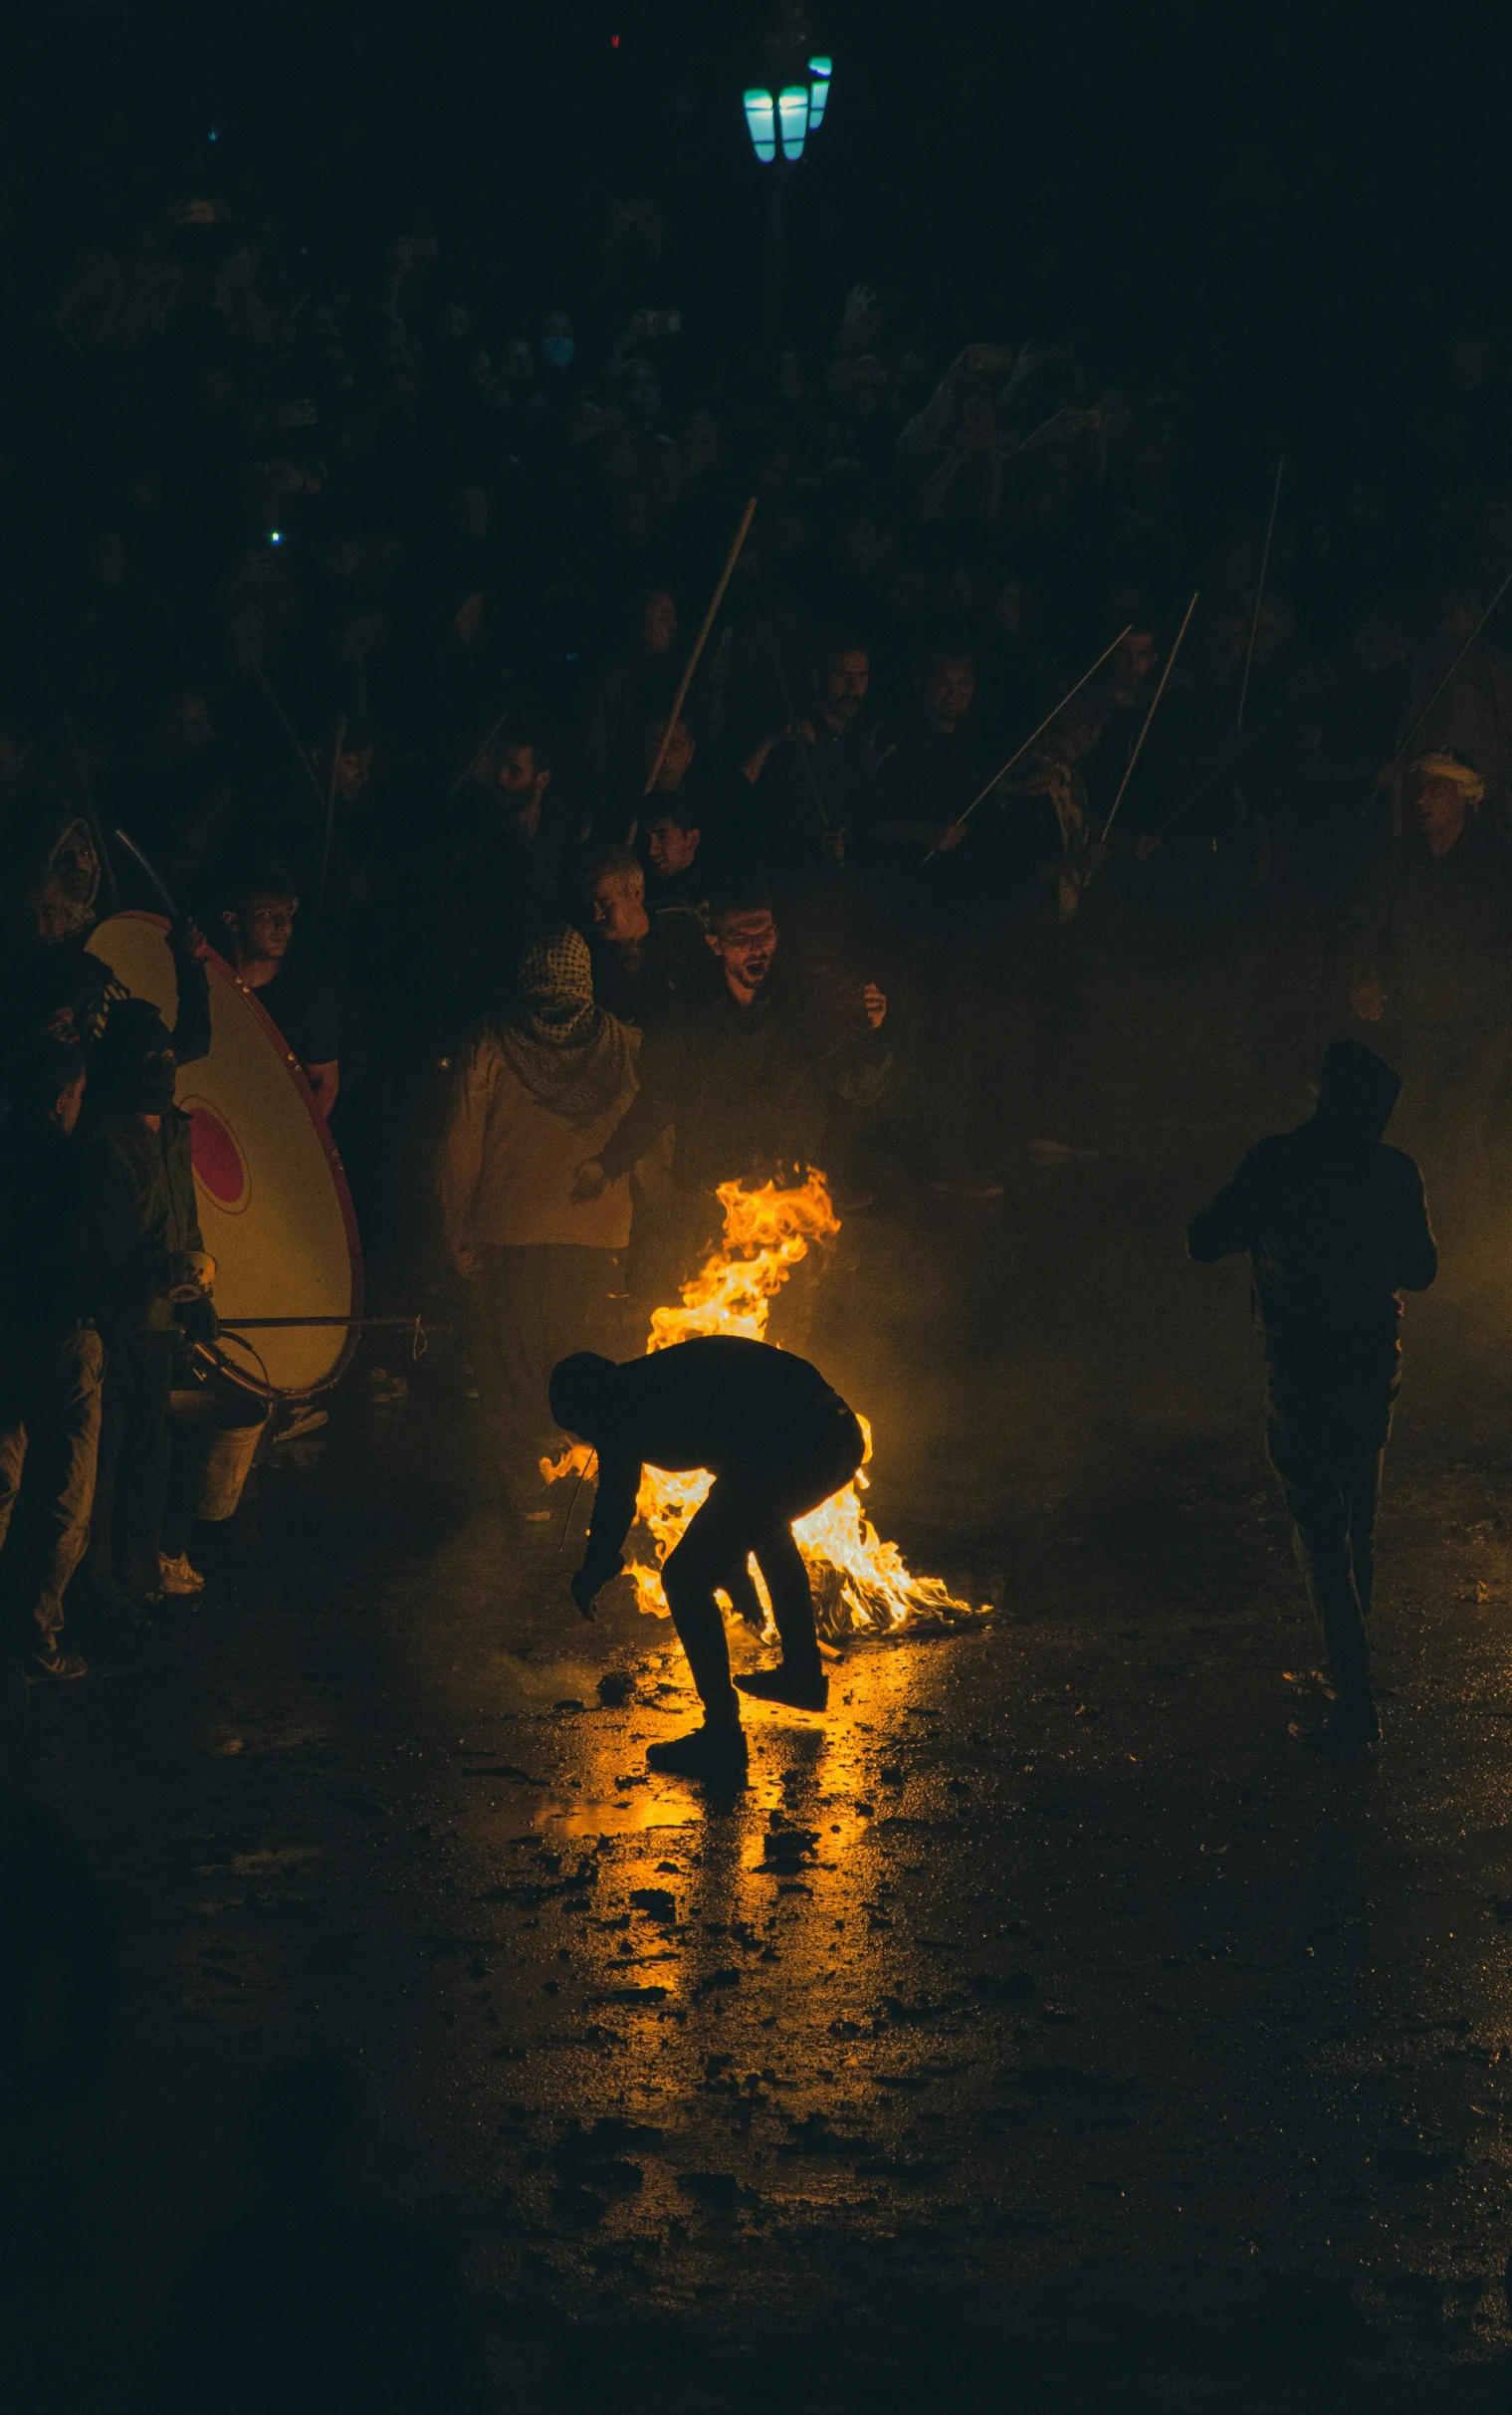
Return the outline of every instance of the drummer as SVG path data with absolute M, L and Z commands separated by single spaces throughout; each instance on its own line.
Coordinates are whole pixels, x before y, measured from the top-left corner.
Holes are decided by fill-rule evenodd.
M 285 868 L 271 864 L 253 871 L 221 918 L 231 940 L 231 960 L 240 981 L 275 1022 L 293 1058 L 301 1066 L 323 1118 L 328 1118 L 339 1086 L 338 1031 L 335 1003 L 328 984 L 306 966 L 287 962 L 300 899 Z

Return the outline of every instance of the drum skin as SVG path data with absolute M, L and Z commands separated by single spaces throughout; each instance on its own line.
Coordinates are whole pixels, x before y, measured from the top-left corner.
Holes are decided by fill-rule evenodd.
M 272 1020 L 225 961 L 212 951 L 208 958 L 212 1042 L 208 1058 L 180 1069 L 176 1103 L 192 1120 L 192 1153 L 203 1244 L 218 1264 L 213 1297 L 224 1328 L 220 1344 L 229 1369 L 295 1398 L 322 1392 L 337 1382 L 356 1345 L 357 1332 L 329 1326 L 258 1331 L 239 1344 L 234 1335 L 238 1318 L 273 1316 L 360 1316 L 362 1301 L 361 1249 L 340 1161 L 303 1075 Z M 163 917 L 130 911 L 100 924 L 87 942 L 133 995 L 155 1002 L 171 1027 L 176 1011 L 176 985 Z

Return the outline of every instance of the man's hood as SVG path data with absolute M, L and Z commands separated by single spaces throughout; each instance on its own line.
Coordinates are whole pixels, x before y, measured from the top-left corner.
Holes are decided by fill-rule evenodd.
M 1348 1040 L 1333 1043 L 1324 1054 L 1315 1120 L 1375 1141 L 1381 1141 L 1403 1087 L 1400 1078 L 1378 1054 L 1358 1041 Z

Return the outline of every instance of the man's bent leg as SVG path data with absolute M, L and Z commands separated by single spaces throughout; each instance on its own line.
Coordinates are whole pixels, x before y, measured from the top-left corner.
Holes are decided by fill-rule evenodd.
M 767 1588 L 782 1649 L 782 1669 L 799 1677 L 822 1678 L 822 1665 L 818 1648 L 811 1587 L 807 1569 L 789 1524 L 771 1526 L 756 1543 L 756 1558 Z
M 739 1532 L 728 1493 L 723 1496 L 720 1481 L 691 1521 L 683 1538 L 663 1566 L 662 1579 L 671 1614 L 710 1727 L 739 1729 L 739 1701 L 731 1679 L 729 1651 L 723 1617 L 715 1596 L 715 1586 L 727 1584 L 730 1568 L 743 1562 L 753 1543 L 749 1531 Z
M 757 1537 L 755 1549 L 768 1592 L 782 1647 L 780 1667 L 741 1679 L 741 1689 L 753 1696 L 816 1711 L 827 1707 L 827 1682 L 817 1643 L 813 1599 L 806 1565 L 792 1530 L 793 1523 L 817 1508 L 853 1478 L 862 1458 L 865 1440 L 855 1417 L 838 1402 L 817 1421 L 813 1433 L 785 1446 L 781 1459 L 768 1467 L 744 1468 L 737 1479 Z

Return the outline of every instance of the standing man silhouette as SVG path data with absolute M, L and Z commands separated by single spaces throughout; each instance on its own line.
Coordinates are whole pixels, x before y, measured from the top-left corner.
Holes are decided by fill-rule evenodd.
M 1382 1139 L 1402 1084 L 1384 1060 L 1358 1042 L 1343 1041 L 1326 1050 L 1314 1116 L 1293 1132 L 1261 1141 L 1188 1232 L 1188 1255 L 1202 1264 L 1247 1250 L 1267 1352 L 1267 1447 L 1294 1524 L 1294 1546 L 1323 1636 L 1335 1707 L 1309 1743 L 1331 1748 L 1380 1740 L 1367 1631 L 1374 1577 L 1374 1530 L 1386 1444 L 1401 1377 L 1401 1291 L 1427 1289 L 1437 1272 L 1437 1254 L 1416 1163 Z

